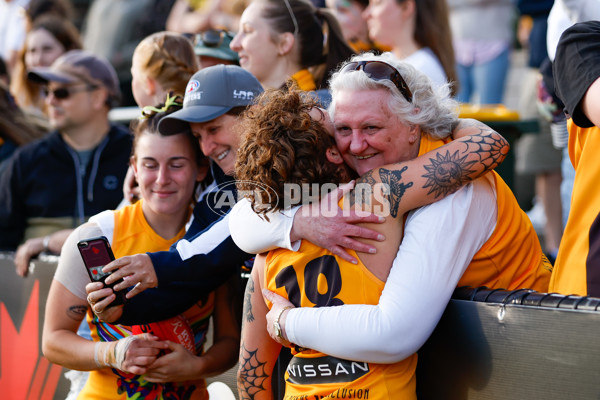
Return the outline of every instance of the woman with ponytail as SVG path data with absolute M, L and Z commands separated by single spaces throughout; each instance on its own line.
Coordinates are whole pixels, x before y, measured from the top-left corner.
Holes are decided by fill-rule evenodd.
M 241 67 L 247 70 L 255 76 L 264 88 L 277 88 L 286 86 L 289 78 L 295 82 L 302 91 L 319 91 L 319 96 L 327 94 L 327 81 L 333 70 L 352 55 L 353 51 L 344 39 L 340 26 L 335 17 L 329 10 L 315 7 L 307 0 L 259 0 L 251 3 L 241 16 L 239 30 L 231 44 L 231 48 L 239 54 Z M 327 102 L 326 97 L 321 100 Z
M 183 96 L 188 80 L 199 68 L 198 60 L 194 52 L 193 45 L 189 39 L 177 33 L 163 31 L 149 35 L 140 42 L 133 53 L 131 73 L 132 73 L 132 91 L 136 102 L 140 107 L 156 105 L 164 99 L 166 94 L 172 91 L 176 94 Z

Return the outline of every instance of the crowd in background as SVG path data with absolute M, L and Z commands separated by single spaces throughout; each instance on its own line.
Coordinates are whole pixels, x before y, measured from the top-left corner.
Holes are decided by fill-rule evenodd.
M 551 93 L 545 97 L 539 93 L 546 93 L 542 77 L 544 60 L 548 59 L 546 47 L 547 18 L 555 1 L 540 2 L 501 0 L 491 2 L 430 0 L 414 2 L 377 1 L 313 1 L 315 6 L 329 9 L 339 22 L 344 38 L 353 51 L 391 51 L 398 57 L 418 67 L 437 83 L 450 81 L 457 100 L 467 103 L 500 104 L 504 101 L 512 52 L 518 48 L 528 53 L 531 72 L 525 79 L 518 110 L 522 119 L 538 119 L 541 134 L 526 135 L 515 146 L 518 181 L 514 189 L 522 207 L 531 210 L 530 215 L 540 235 L 544 238 L 546 251 L 551 258 L 555 258 L 568 211 L 568 181 L 563 184 L 562 195 L 557 191 L 562 179 L 560 164 L 565 143 L 555 142 L 553 147 L 548 133 L 553 119 L 560 118 L 560 109 Z M 62 52 L 83 48 L 108 59 L 117 72 L 121 94 L 120 106 L 133 106 L 138 104 L 132 91 L 132 63 L 134 50 L 141 40 L 153 33 L 165 30 L 184 35 L 193 40 L 196 33 L 220 28 L 231 33 L 218 47 L 197 45 L 201 67 L 220 62 L 237 62 L 237 52 L 241 50 L 239 40 L 227 48 L 239 28 L 240 17 L 248 5 L 248 0 L 160 1 L 153 0 L 127 1 L 12 0 L 0 2 L 0 32 L 4 32 L 0 43 L 3 111 L 12 117 L 2 119 L 0 162 L 8 157 L 16 147 L 40 137 L 50 129 L 42 86 L 27 79 L 27 71 L 36 67 L 48 67 Z M 277 72 L 268 68 L 269 86 L 282 84 L 290 74 L 286 71 L 276 78 Z M 248 70 L 260 79 L 262 72 L 256 63 Z M 568 3 L 566 11 L 555 7 L 554 14 L 568 15 Z M 526 187 L 535 176 L 535 191 Z M 316 74 L 320 89 L 327 82 Z M 319 49 L 307 48 L 306 54 L 315 53 Z M 567 166 L 562 173 L 571 176 Z M 228 54 L 214 56 L 215 51 Z M 307 21 L 297 21 L 303 27 Z

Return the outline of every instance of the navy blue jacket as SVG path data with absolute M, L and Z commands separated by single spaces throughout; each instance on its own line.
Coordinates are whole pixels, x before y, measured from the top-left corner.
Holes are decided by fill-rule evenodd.
M 105 139 L 95 148 L 86 170 L 82 171 L 78 157 L 74 150 L 69 147 L 57 131 L 52 132 L 40 139 L 17 149 L 13 155 L 6 161 L 6 166 L 0 176 L 0 250 L 14 250 L 23 239 L 28 218 L 37 217 L 43 218 L 64 217 L 72 217 L 72 228 L 77 227 L 89 217 L 107 209 L 115 209 L 123 198 L 122 188 L 131 153 L 132 137 L 128 130 L 121 126 L 113 125 Z

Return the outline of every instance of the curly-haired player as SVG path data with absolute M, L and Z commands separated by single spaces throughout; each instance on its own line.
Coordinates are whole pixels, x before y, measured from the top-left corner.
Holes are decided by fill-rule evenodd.
M 441 197 L 427 186 L 427 168 L 432 159 L 442 159 L 456 152 L 461 155 L 464 169 L 452 177 L 447 193 L 457 190 L 465 183 L 488 171 L 492 165 L 483 162 L 477 146 L 471 146 L 472 136 L 455 140 L 421 157 L 401 163 L 379 167 L 367 172 L 357 180 L 357 186 L 345 196 L 342 206 L 375 213 L 386 219 L 384 223 L 369 226 L 387 237 L 385 242 L 375 242 L 376 254 L 353 253 L 359 261 L 356 265 L 346 261 L 327 250 L 303 240 L 297 253 L 283 248 L 257 256 L 246 294 L 238 377 L 239 398 L 270 398 L 270 380 L 281 345 L 271 339 L 264 322 L 271 303 L 263 297 L 261 289 L 269 289 L 289 299 L 295 306 L 314 307 L 348 304 L 376 304 L 384 285 L 402 237 L 405 213 L 409 210 L 432 202 Z M 270 91 L 264 93 L 246 114 L 245 133 L 240 147 L 236 170 L 239 191 L 246 193 L 254 209 L 261 213 L 282 210 L 288 201 L 290 184 L 309 185 L 313 191 L 326 184 L 346 182 L 350 175 L 333 138 L 332 125 L 327 113 L 317 108 L 312 98 L 295 91 Z M 285 399 L 299 398 L 348 397 L 368 393 L 370 399 L 414 398 L 416 355 L 392 364 L 379 364 L 342 359 L 316 351 L 295 347 L 285 375 L 286 385 Z M 318 205 L 319 197 L 311 192 L 310 196 Z M 490 151 L 502 153 L 502 145 Z M 268 186 L 270 190 L 266 193 L 263 189 Z

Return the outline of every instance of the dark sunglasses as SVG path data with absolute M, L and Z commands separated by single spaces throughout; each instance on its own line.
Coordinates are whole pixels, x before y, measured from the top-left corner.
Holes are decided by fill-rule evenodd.
M 358 70 L 362 70 L 369 75 L 370 78 L 376 80 L 388 80 L 393 82 L 405 99 L 411 104 L 413 95 L 405 81 L 397 70 L 393 66 L 381 61 L 360 61 L 358 62 L 351 62 L 345 65 L 340 71 L 342 73 Z
M 93 91 L 99 87 L 92 85 L 87 85 L 85 86 L 77 86 L 63 87 L 51 90 L 47 87 L 43 87 L 43 92 L 46 97 L 48 97 L 50 93 L 57 99 L 65 99 L 69 98 L 73 94 L 78 92 L 89 91 Z
M 220 47 L 226 37 L 230 40 L 233 39 L 233 35 L 229 32 L 224 30 L 209 30 L 196 34 L 183 34 L 190 39 L 194 45 L 203 45 L 207 47 Z

